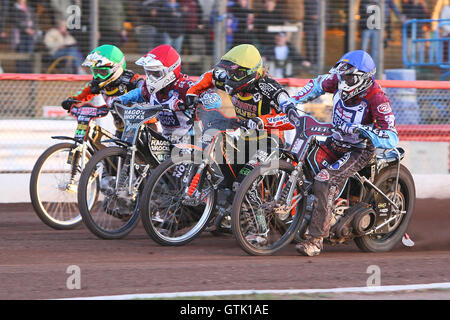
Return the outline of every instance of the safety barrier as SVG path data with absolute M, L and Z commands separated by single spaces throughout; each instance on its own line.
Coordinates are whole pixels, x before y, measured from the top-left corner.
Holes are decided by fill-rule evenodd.
M 72 135 L 74 121 L 60 106 L 61 101 L 78 91 L 92 77 L 88 75 L 71 75 L 61 74 L 57 75 L 37 74 L 0 74 L 0 172 L 29 171 L 40 152 L 53 142 L 49 137 L 54 134 L 61 135 Z M 440 81 L 402 81 L 387 80 L 379 82 L 391 100 L 394 113 L 399 121 L 397 126 L 401 143 L 437 143 L 442 149 L 446 148 L 448 162 L 450 162 L 448 154 L 450 139 L 450 82 Z M 329 122 L 331 114 L 331 95 L 325 95 L 311 103 L 304 106 L 305 110 L 315 115 L 320 120 Z M 278 80 L 292 95 L 310 80 L 304 79 L 287 78 Z M 222 93 L 225 107 L 230 107 L 230 100 Z M 425 150 L 432 149 L 435 145 L 426 144 Z M 450 167 L 450 163 L 446 164 L 447 171 Z M 433 164 L 434 159 L 426 160 Z

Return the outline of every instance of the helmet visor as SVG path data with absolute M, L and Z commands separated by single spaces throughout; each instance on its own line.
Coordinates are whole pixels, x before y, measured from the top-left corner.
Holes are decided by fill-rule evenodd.
M 100 79 L 104 80 L 108 78 L 110 76 L 111 68 L 109 67 L 91 67 L 91 72 L 94 78 L 96 79 Z
M 237 68 L 239 69 L 231 70 L 226 70 L 229 78 L 236 81 L 240 81 L 244 79 L 248 74 L 248 70 L 245 68 Z
M 344 82 L 349 86 L 353 86 L 358 83 L 359 79 L 358 75 L 354 74 L 342 74 L 344 75 L 339 75 L 340 80 Z
M 153 82 L 156 81 L 160 80 L 165 74 L 165 72 L 160 68 L 145 68 L 146 78 Z
M 330 71 L 330 73 L 339 75 L 350 74 L 351 74 L 357 71 L 357 69 L 353 66 L 345 62 L 338 62 Z

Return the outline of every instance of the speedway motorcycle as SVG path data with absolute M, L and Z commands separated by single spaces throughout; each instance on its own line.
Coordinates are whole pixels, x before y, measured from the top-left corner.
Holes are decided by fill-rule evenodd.
M 319 149 L 319 141 L 333 134 L 333 124 L 319 122 L 310 115 L 299 115 L 296 110 L 290 110 L 287 115 L 296 128 L 296 135 L 291 146 L 281 151 L 288 160 L 279 160 L 278 165 L 261 164 L 244 179 L 236 193 L 231 214 L 233 235 L 243 250 L 252 255 L 271 255 L 294 240 L 300 241 L 307 234 L 313 208 L 314 198 L 312 187 L 315 175 L 321 170 L 308 161 L 308 156 Z M 415 186 L 410 171 L 400 163 L 405 154 L 403 148 L 394 148 L 378 153 L 366 167 L 348 179 L 340 195 L 335 199 L 329 237 L 325 240 L 332 244 L 339 244 L 353 239 L 361 250 L 370 252 L 389 251 L 406 236 L 406 231 L 413 215 L 415 202 Z
M 81 224 L 82 219 L 77 204 L 77 194 L 80 175 L 89 159 L 97 152 L 106 147 L 101 141 L 102 137 L 112 138 L 113 134 L 96 124 L 91 126 L 92 119 L 104 117 L 110 112 L 105 105 L 98 107 L 88 102 L 74 101 L 75 103 L 70 110 L 70 114 L 77 119 L 77 126 L 74 137 L 60 136 L 51 136 L 56 140 L 65 140 L 69 142 L 62 142 L 51 146 L 43 152 L 37 160 L 32 170 L 29 187 L 31 202 L 38 217 L 47 225 L 58 230 L 72 229 Z M 91 208 L 98 195 L 95 186 L 90 193 L 85 195 L 87 208 Z M 99 181 L 93 180 L 93 186 Z
M 160 111 L 168 110 L 168 106 L 161 105 L 135 104 L 130 107 L 115 103 L 116 113 L 123 119 L 124 128 L 121 139 L 115 138 L 103 141 L 117 145 L 105 148 L 95 154 L 86 166 L 81 175 L 79 185 L 78 204 L 83 221 L 89 230 L 98 237 L 104 239 L 115 239 L 122 238 L 131 232 L 139 222 L 139 212 L 138 208 L 140 193 L 144 185 L 145 180 L 151 169 L 156 167 L 169 156 L 172 146 L 171 142 L 145 123 L 156 117 Z M 92 204 L 86 195 L 95 190 L 98 194 L 96 201 Z
M 231 182 L 224 179 L 231 178 L 233 182 L 245 167 L 233 166 L 233 162 L 227 155 L 245 152 L 239 144 L 241 132 L 246 132 L 246 123 L 236 118 L 226 117 L 218 108 L 208 108 L 199 103 L 195 111 L 196 129 L 202 134 L 194 135 L 194 142 L 176 144 L 174 155 L 156 168 L 150 176 L 142 193 L 140 209 L 142 222 L 147 232 L 152 239 L 161 245 L 180 246 L 188 243 L 194 239 L 208 226 L 208 231 L 225 232 L 230 230 L 230 216 L 226 212 L 226 201 L 218 202 L 218 198 L 232 192 L 228 187 Z M 201 138 L 195 140 L 196 136 Z

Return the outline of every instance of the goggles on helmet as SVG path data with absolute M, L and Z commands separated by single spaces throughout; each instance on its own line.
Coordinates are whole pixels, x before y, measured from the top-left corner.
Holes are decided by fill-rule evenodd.
M 99 78 L 103 80 L 107 79 L 110 76 L 111 72 L 111 68 L 109 67 L 91 67 L 91 72 L 94 78 L 97 79 Z

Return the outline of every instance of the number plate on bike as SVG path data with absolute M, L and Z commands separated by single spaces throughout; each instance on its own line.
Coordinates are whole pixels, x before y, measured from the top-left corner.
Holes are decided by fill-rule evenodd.
M 122 136 L 122 140 L 127 142 L 134 145 L 136 139 L 139 132 L 140 126 L 147 121 L 153 118 L 157 115 L 159 111 L 152 109 L 151 110 L 148 106 L 144 106 L 137 104 L 130 107 L 126 107 L 116 106 L 117 112 L 124 122 L 124 128 Z
M 108 114 L 109 110 L 106 106 L 99 107 L 95 107 L 90 104 L 84 104 L 81 106 L 76 105 L 71 108 L 71 115 L 77 118 L 78 124 L 75 134 L 75 139 L 83 139 L 87 136 L 87 132 L 89 132 L 89 124 L 92 119 L 103 117 Z

